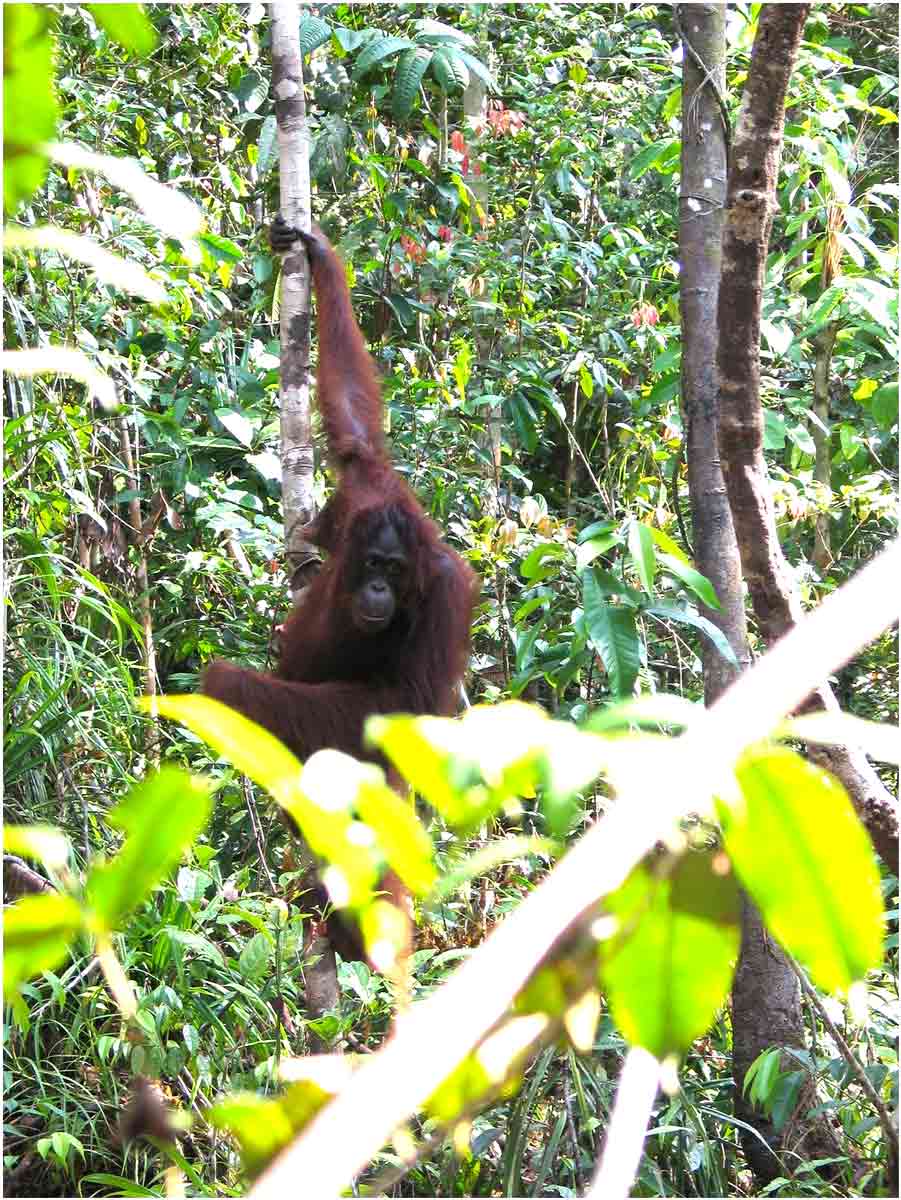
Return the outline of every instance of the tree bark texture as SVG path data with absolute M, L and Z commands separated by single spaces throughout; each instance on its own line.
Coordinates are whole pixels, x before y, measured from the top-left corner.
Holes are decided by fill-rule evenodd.
M 811 432 L 815 447 L 814 479 L 821 485 L 822 498 L 819 502 L 824 503 L 831 499 L 831 430 L 829 422 L 829 383 L 832 354 L 837 334 L 837 322 L 831 322 L 818 332 L 814 339 L 813 403 L 812 410 L 815 419 L 811 423 Z M 826 574 L 832 562 L 829 507 L 822 511 L 818 511 L 815 521 L 815 542 L 812 559 L 820 574 Z
M 801 4 L 763 5 L 733 145 L 729 174 L 718 312 L 719 332 L 717 361 L 720 387 L 719 448 L 744 574 L 762 636 L 770 645 L 794 627 L 802 608 L 778 539 L 763 450 L 763 412 L 760 400 L 759 340 L 761 304 L 768 246 L 774 213 L 787 88 L 809 6 Z M 853 746 L 810 749 L 810 757 L 833 772 L 844 785 L 880 856 L 893 870 L 898 858 L 898 817 L 896 804 L 861 751 Z M 807 709 L 836 708 L 835 698 L 824 681 L 804 704 Z
M 286 553 L 292 569 L 292 591 L 296 597 L 301 588 L 304 568 L 319 561 L 318 551 L 303 535 L 304 528 L 315 516 L 313 489 L 314 456 L 311 420 L 309 370 L 311 315 L 310 267 L 305 249 L 298 241 L 296 250 L 283 256 L 280 319 L 280 383 L 282 484 Z M 289 225 L 309 231 L 311 220 L 309 145 L 299 35 L 300 8 L 296 3 L 279 1 L 271 4 L 272 86 L 276 112 L 280 175 L 280 212 Z M 314 1020 L 338 1003 L 336 956 L 326 941 L 317 938 L 309 953 L 320 956 L 305 971 L 306 1012 Z M 315 1050 L 326 1049 L 317 1034 L 312 1041 Z
M 697 566 L 713 583 L 722 608 L 702 610 L 727 636 L 739 665 L 730 664 L 706 639 L 703 648 L 705 702 L 711 705 L 750 662 L 739 552 L 717 446 L 717 308 L 727 164 L 727 133 L 724 124 L 725 56 L 725 6 L 713 3 L 680 5 L 675 12 L 683 44 L 682 133 L 680 235 L 680 306 L 682 325 L 681 381 L 694 555 Z M 758 910 L 745 896 L 743 903 L 741 949 L 732 991 L 733 1070 L 736 1113 L 753 1131 L 741 1131 L 745 1156 L 758 1180 L 769 1181 L 780 1171 L 781 1140 L 772 1123 L 741 1094 L 746 1071 L 758 1055 L 773 1044 L 805 1048 L 799 981 L 786 956 L 768 935 Z M 813 1105 L 806 1094 L 804 1112 Z
M 283 509 L 288 559 L 295 570 L 317 553 L 302 536 L 303 527 L 316 515 L 313 494 L 314 457 L 310 408 L 309 360 L 311 315 L 310 271 L 306 252 L 299 242 L 295 251 L 283 257 L 280 317 L 281 359 L 280 384 Z M 288 225 L 309 230 L 311 218 L 308 133 L 299 38 L 300 6 L 290 2 L 272 3 L 272 88 L 276 112 L 280 173 L 280 211 Z
M 731 665 L 707 639 L 700 639 L 706 702 L 712 704 L 750 660 L 742 590 L 741 564 L 717 447 L 718 388 L 716 374 L 717 312 L 726 175 L 726 136 L 717 93 L 722 97 L 725 87 L 725 6 L 713 4 L 678 5 L 677 14 L 683 40 L 682 139 L 680 211 L 680 307 L 682 327 L 681 389 L 694 554 L 697 567 L 711 581 L 722 606 L 718 611 L 702 606 L 702 614 L 724 631 L 740 666 Z

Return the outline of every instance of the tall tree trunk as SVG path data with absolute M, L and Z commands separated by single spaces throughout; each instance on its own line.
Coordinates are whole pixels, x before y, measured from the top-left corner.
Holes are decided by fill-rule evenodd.
M 284 527 L 287 556 L 292 569 L 292 593 L 302 591 L 303 571 L 318 562 L 318 551 L 303 537 L 303 529 L 314 516 L 313 480 L 314 460 L 311 425 L 309 370 L 311 312 L 309 264 L 305 250 L 299 243 L 296 251 L 283 256 L 280 316 L 281 361 L 280 368 L 281 437 Z M 300 7 L 291 1 L 271 4 L 272 78 L 280 156 L 280 210 L 287 224 L 309 230 L 311 218 L 308 135 L 299 38 Z M 326 940 L 317 936 L 306 949 L 312 961 L 305 971 L 307 1012 L 314 1020 L 337 1004 L 339 995 L 335 954 Z M 325 1049 L 317 1035 L 310 1040 L 313 1050 Z
M 137 455 L 133 453 L 127 418 L 122 416 L 118 423 L 120 451 L 125 471 L 132 493 L 128 504 L 129 520 L 127 528 L 128 541 L 136 552 L 136 578 L 139 606 L 144 642 L 144 680 L 146 693 L 150 698 L 157 695 L 157 675 L 146 547 L 143 530 L 143 523 L 139 493 L 140 483 L 137 466 Z M 145 749 L 149 763 L 159 766 L 159 740 L 158 719 L 152 711 L 145 733 Z M 135 450 L 137 446 L 138 434 L 135 430 Z
M 831 429 L 829 423 L 829 377 L 833 350 L 837 334 L 837 322 L 831 322 L 818 332 L 814 339 L 813 399 L 812 410 L 815 420 L 811 422 L 811 431 L 815 447 L 814 479 L 822 486 L 824 502 L 831 494 Z M 821 575 L 827 572 L 833 561 L 831 546 L 829 510 L 817 512 L 815 523 L 815 541 L 813 553 L 813 561 Z
M 742 592 L 741 564 L 717 447 L 716 433 L 718 386 L 716 377 L 717 311 L 726 174 L 726 131 L 724 127 L 725 53 L 725 7 L 719 3 L 680 5 L 676 10 L 683 42 L 682 139 L 680 215 L 680 306 L 682 326 L 681 386 L 694 555 L 698 569 L 710 579 L 722 606 L 719 610 L 702 608 L 703 615 L 724 631 L 740 665 L 732 666 L 707 639 L 701 639 L 706 703 L 712 704 L 750 660 Z
M 762 637 L 770 645 L 793 627 L 802 609 L 778 538 L 763 451 L 763 412 L 760 400 L 759 340 L 762 293 L 768 246 L 775 207 L 787 86 L 809 5 L 773 4 L 762 7 L 730 163 L 719 306 L 718 366 L 720 382 L 719 447 L 743 568 Z M 855 747 L 811 747 L 809 756 L 841 779 L 878 852 L 893 870 L 898 858 L 898 813 L 896 804 L 861 751 Z M 806 708 L 835 709 L 838 703 L 825 682 L 807 699 Z
M 722 608 L 703 611 L 726 635 L 740 665 L 733 666 L 707 642 L 703 648 L 705 699 L 711 705 L 750 661 L 742 588 L 741 562 L 717 447 L 718 382 L 716 377 L 717 313 L 727 162 L 728 133 L 725 100 L 725 6 L 712 4 L 679 5 L 676 14 L 683 44 L 683 84 L 680 234 L 680 303 L 682 322 L 682 393 L 694 556 L 699 569 L 712 580 Z M 772 1123 L 741 1094 L 745 1072 L 759 1054 L 773 1044 L 805 1048 L 799 982 L 785 954 L 768 936 L 758 911 L 746 897 L 743 903 L 741 951 L 732 991 L 733 1063 L 736 1114 L 752 1129 L 741 1132 L 745 1155 L 757 1178 L 766 1182 L 779 1172 L 780 1139 Z M 809 1108 L 812 1085 L 805 1092 L 803 1113 Z

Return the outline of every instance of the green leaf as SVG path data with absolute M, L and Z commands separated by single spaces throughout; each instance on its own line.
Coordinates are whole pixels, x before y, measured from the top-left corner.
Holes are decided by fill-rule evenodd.
M 445 94 L 452 95 L 462 92 L 467 86 L 469 82 L 469 72 L 464 62 L 450 45 L 444 45 L 434 50 L 430 66 L 431 73 L 438 85 Z
M 246 981 L 251 982 L 259 981 L 267 969 L 273 953 L 272 937 L 258 932 L 247 942 L 239 957 L 238 966 L 242 976 Z
M 581 571 L 597 558 L 606 553 L 614 546 L 621 544 L 622 538 L 617 532 L 580 541 L 576 548 L 576 565 L 577 571 Z
M 414 807 L 410 801 L 403 799 L 385 783 L 366 782 L 357 790 L 356 807 L 361 820 L 372 829 L 389 865 L 415 895 L 425 895 L 433 887 L 436 877 L 431 839 L 416 815 Z
M 327 883 L 333 901 L 340 906 L 360 907 L 370 900 L 377 877 L 376 863 L 369 847 L 353 843 L 347 836 L 354 821 L 352 807 L 362 778 L 382 779 L 380 769 L 360 763 L 338 751 L 324 750 L 313 755 L 302 770 L 299 761 L 278 739 L 226 705 L 202 695 L 162 696 L 144 703 L 144 708 L 153 705 L 160 714 L 182 722 L 246 775 L 268 791 L 293 819 L 314 854 L 330 863 L 334 870 Z
M 612 693 L 619 698 L 631 695 L 640 666 L 640 645 L 636 627 L 634 610 L 623 605 L 609 605 L 604 601 L 601 589 L 591 570 L 587 570 L 582 574 L 583 592 L 583 605 L 587 630 L 593 647 L 600 656 L 608 673 Z
M 83 914 L 80 906 L 71 896 L 49 895 L 27 896 L 4 910 L 3 931 L 4 995 L 8 998 L 13 996 L 21 983 L 44 970 L 54 969 L 65 957 L 71 943 L 83 926 Z
M 215 415 L 232 436 L 245 447 L 250 448 L 253 442 L 255 431 L 253 426 L 242 413 L 227 409 L 217 409 Z
M 54 140 L 59 114 L 55 85 L 53 31 L 56 15 L 52 9 L 36 4 L 17 3 L 3 5 L 4 92 L 3 97 L 4 156 L 4 204 L 8 214 L 13 214 L 20 203 L 29 199 L 43 183 L 47 169 L 47 159 L 42 144 Z
M 204 827 L 211 811 L 211 783 L 173 767 L 165 767 L 132 789 L 124 800 L 109 813 L 109 820 L 127 832 L 127 838 L 113 861 L 93 866 L 88 873 L 86 891 L 92 905 L 97 926 L 105 931 L 118 928 L 127 914 L 143 901 L 176 864 Z
M 581 544 L 594 538 L 609 535 L 614 529 L 616 523 L 608 520 L 603 520 L 592 523 L 580 531 L 577 537 L 577 544 Z
M 673 556 L 687 566 L 690 566 L 690 561 L 687 555 L 676 542 L 661 530 L 655 527 L 648 526 L 651 536 L 658 547 L 667 554 Z
M 160 696 L 142 701 L 141 707 L 182 723 L 251 779 L 267 790 L 284 806 L 289 808 L 298 789 L 301 771 L 301 763 L 277 738 L 224 704 L 203 695 Z
M 403 50 L 415 49 L 415 43 L 406 38 L 391 36 L 380 36 L 367 44 L 358 57 L 354 65 L 352 77 L 355 82 L 360 80 L 373 68 L 387 59 L 395 56 Z
M 721 604 L 709 579 L 685 562 L 681 556 L 677 557 L 664 552 L 658 556 L 661 564 L 699 598 L 705 605 L 714 610 L 721 609 Z
M 740 944 L 740 905 L 738 889 L 725 855 L 688 851 L 675 861 L 669 858 L 637 866 L 620 888 L 603 902 L 616 923 L 612 935 L 601 945 L 600 973 L 614 1019 L 628 1041 L 640 1045 L 660 1059 L 672 1054 L 683 1055 L 697 1037 L 706 1032 L 727 997 Z
M 58 871 L 67 865 L 71 851 L 70 843 L 63 833 L 55 827 L 47 825 L 3 825 L 3 844 L 4 852 L 19 855 L 42 862 L 49 870 Z
M 144 12 L 141 4 L 94 3 L 86 6 L 99 26 L 114 40 L 130 52 L 138 56 L 146 56 L 156 48 L 159 40 L 156 30 Z
M 488 90 L 494 90 L 496 86 L 494 78 L 489 70 L 480 60 L 469 53 L 461 49 L 457 49 L 456 53 L 471 74 L 475 74 L 485 85 Z
M 472 36 L 459 29 L 430 18 L 423 18 L 413 22 L 413 26 L 424 41 L 439 41 L 443 43 L 453 43 L 466 46 L 475 46 L 475 41 Z
M 767 924 L 783 945 L 807 965 L 815 982 L 824 990 L 846 990 L 881 961 L 883 908 L 878 871 L 871 845 L 843 788 L 831 775 L 784 747 L 757 747 L 744 753 L 735 771 L 742 794 L 734 798 L 720 798 L 717 803 L 726 846 L 739 878 L 759 908 Z
M 899 385 L 897 381 L 879 387 L 872 398 L 871 407 L 873 417 L 880 429 L 888 431 L 898 422 Z
M 638 178 L 653 166 L 660 169 L 660 165 L 672 160 L 679 153 L 680 145 L 679 140 L 666 139 L 647 146 L 629 161 L 627 174 L 632 178 Z
M 648 614 L 691 626 L 704 633 L 724 658 L 734 665 L 738 665 L 737 659 L 733 650 L 727 639 L 720 629 L 709 620 L 689 607 L 667 602 L 659 602 L 644 609 Z
M 207 1117 L 214 1127 L 232 1134 L 239 1144 L 243 1166 L 251 1179 L 255 1177 L 279 1151 L 286 1147 L 317 1113 L 346 1083 L 354 1066 L 350 1061 L 335 1055 L 319 1058 L 293 1059 L 283 1064 L 283 1075 L 290 1069 L 292 1077 L 306 1071 L 307 1078 L 296 1079 L 278 1099 L 267 1099 L 252 1093 L 234 1093 L 211 1108 Z
M 464 1058 L 428 1099 L 424 1105 L 430 1116 L 441 1123 L 451 1122 L 467 1111 L 478 1106 L 489 1092 L 501 1099 L 513 1095 L 518 1087 L 520 1073 L 536 1041 L 546 1029 L 549 1019 L 541 1012 L 524 1016 L 508 1017 L 502 1025 L 487 1036 L 480 1046 Z
M 539 573 L 540 566 L 544 559 L 550 557 L 557 559 L 563 558 L 566 553 L 566 548 L 558 542 L 539 542 L 520 565 L 520 574 L 524 580 L 535 581 Z
M 305 12 L 301 18 L 299 29 L 300 53 L 304 59 L 330 38 L 332 34 L 332 28 L 330 24 L 318 16 L 312 15 Z
M 277 127 L 277 120 L 274 114 L 270 114 L 264 119 L 259 132 L 257 144 L 257 151 L 258 157 L 257 162 L 258 172 L 261 178 L 267 175 L 277 160 L 278 156 Z
M 403 51 L 399 59 L 396 70 L 393 97 L 393 110 L 395 118 L 402 121 L 409 116 L 419 92 L 420 83 L 432 57 L 432 51 L 420 48 Z
M 475 827 L 512 797 L 531 796 L 539 785 L 545 788 L 552 805 L 587 785 L 601 770 L 608 750 L 603 739 L 580 732 L 567 723 L 551 721 L 539 708 L 516 701 L 493 706 L 475 706 L 457 720 L 429 717 L 372 717 L 367 724 L 367 739 L 379 748 L 415 789 L 453 825 L 466 829 Z
M 161 931 L 171 942 L 181 945 L 195 953 L 198 957 L 203 958 L 222 969 L 225 969 L 225 960 L 221 951 L 214 943 L 204 936 L 189 930 L 183 930 L 173 926 L 165 926 Z
M 643 587 L 648 594 L 653 594 L 656 565 L 656 556 L 654 542 L 649 527 L 640 522 L 634 520 L 629 523 L 628 540 L 629 553 Z

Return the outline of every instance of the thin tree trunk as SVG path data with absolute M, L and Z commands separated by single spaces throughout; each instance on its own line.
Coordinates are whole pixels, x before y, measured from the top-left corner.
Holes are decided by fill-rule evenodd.
M 762 294 L 768 244 L 776 202 L 776 190 L 788 82 L 809 5 L 773 4 L 762 7 L 730 165 L 719 306 L 718 366 L 720 381 L 719 447 L 743 568 L 762 637 L 770 645 L 792 628 L 802 611 L 778 538 L 763 451 L 763 413 L 760 401 L 759 337 Z M 855 747 L 810 747 L 810 757 L 834 773 L 844 785 L 879 854 L 893 870 L 898 858 L 898 807 L 861 751 Z M 822 683 L 804 704 L 807 709 L 834 709 L 838 706 L 828 684 Z
M 292 594 L 301 591 L 303 569 L 318 561 L 318 551 L 304 538 L 304 528 L 316 514 L 313 493 L 314 458 L 311 426 L 309 368 L 311 314 L 310 271 L 306 251 L 298 244 L 297 250 L 283 256 L 280 319 L 281 358 L 280 369 L 281 437 L 285 539 L 287 556 L 292 569 Z M 280 210 L 287 224 L 309 230 L 311 219 L 308 134 L 299 39 L 300 6 L 289 1 L 271 4 L 272 78 L 280 156 Z M 337 1005 L 339 996 L 335 955 L 329 946 L 314 945 L 307 950 L 321 956 L 305 970 L 307 1013 L 314 1020 Z M 317 1034 L 310 1039 L 313 1051 L 327 1048 Z
M 717 447 L 716 432 L 718 389 L 716 375 L 717 311 L 726 174 L 726 138 L 719 100 L 725 90 L 725 7 L 714 3 L 681 5 L 677 9 L 684 44 L 680 232 L 680 305 L 682 324 L 681 383 L 694 557 L 699 570 L 710 579 L 722 606 L 719 610 L 702 607 L 703 615 L 724 631 L 740 665 L 733 666 L 704 638 L 701 645 L 706 703 L 712 704 L 750 660 L 742 591 L 741 564 Z
M 486 451 L 487 467 L 486 486 L 489 512 L 498 519 L 502 515 L 499 497 L 500 485 L 502 430 L 502 413 L 500 407 L 492 405 L 487 414 L 483 444 Z M 472 72 L 463 96 L 464 125 L 468 128 L 486 120 L 487 89 L 484 81 Z M 494 333 L 495 317 L 487 310 L 479 310 L 475 325 L 475 353 L 477 370 L 481 372 L 489 356 Z M 471 160 L 469 170 L 465 176 L 467 184 L 483 207 L 487 207 L 488 184 L 486 175 L 475 175 L 475 161 Z M 480 57 L 485 60 L 486 46 L 483 41 L 479 49 Z
M 811 431 L 815 447 L 814 479 L 823 487 L 824 499 L 831 496 L 831 429 L 829 423 L 829 380 L 832 355 L 837 333 L 837 322 L 831 322 L 814 337 L 813 404 L 812 409 L 815 420 L 811 422 Z M 821 575 L 826 573 L 832 564 L 829 510 L 817 512 L 815 523 L 815 539 L 813 561 Z
M 138 474 L 126 417 L 121 417 L 118 424 L 120 450 L 127 477 L 133 494 L 128 504 L 128 540 L 135 550 L 137 558 L 136 577 L 140 617 L 144 639 L 144 684 L 146 694 L 150 697 L 157 695 L 157 680 L 154 637 L 149 586 L 149 579 L 140 500 L 138 493 L 139 485 Z M 145 734 L 145 750 L 149 761 L 156 765 L 160 762 L 157 719 L 151 715 Z
M 296 569 L 314 549 L 303 536 L 303 529 L 316 513 L 313 492 L 314 453 L 311 428 L 309 366 L 311 311 L 309 262 L 304 248 L 298 242 L 296 251 L 283 256 L 280 314 L 281 359 L 280 376 L 282 479 L 286 549 L 291 566 Z M 275 103 L 280 160 L 280 212 L 289 225 L 309 230 L 311 218 L 311 203 L 309 169 L 309 141 L 298 30 L 300 15 L 299 5 L 289 2 L 272 3 L 272 87 Z
M 740 665 L 732 665 L 708 643 L 702 647 L 706 704 L 712 704 L 750 662 L 742 587 L 741 562 L 717 447 L 718 382 L 716 377 L 717 311 L 727 164 L 728 131 L 725 126 L 725 6 L 712 4 L 679 5 L 676 13 L 683 43 L 683 85 L 680 238 L 680 304 L 682 320 L 682 391 L 694 556 L 699 569 L 712 580 L 722 608 L 702 610 L 725 633 Z M 756 907 L 746 897 L 743 902 L 741 951 L 732 990 L 733 1066 L 736 1114 L 753 1130 L 741 1133 L 745 1155 L 758 1179 L 766 1182 L 779 1172 L 781 1141 L 773 1125 L 742 1093 L 743 1078 L 754 1059 L 772 1044 L 802 1049 L 806 1046 L 798 980 L 787 957 L 769 937 Z M 811 1083 L 804 1093 L 803 1114 L 810 1106 Z

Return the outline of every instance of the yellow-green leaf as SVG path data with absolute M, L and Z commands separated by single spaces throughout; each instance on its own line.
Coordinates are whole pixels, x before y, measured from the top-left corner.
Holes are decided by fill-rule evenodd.
M 846 990 L 881 961 L 883 908 L 878 871 L 871 844 L 842 786 L 828 773 L 785 747 L 755 747 L 745 752 L 735 770 L 742 794 L 731 800 L 719 799 L 717 805 L 727 849 L 742 883 L 760 909 L 766 923 L 784 946 L 807 965 L 815 982 L 825 990 Z

